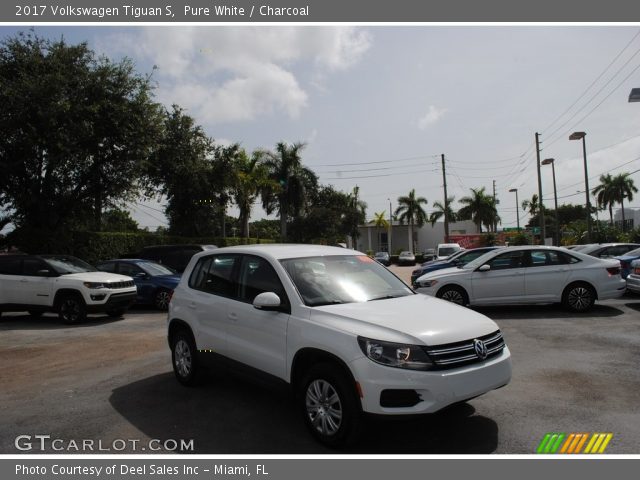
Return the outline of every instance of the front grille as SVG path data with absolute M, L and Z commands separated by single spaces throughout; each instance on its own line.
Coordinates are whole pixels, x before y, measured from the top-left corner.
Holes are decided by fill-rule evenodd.
M 133 281 L 123 281 L 119 282 L 105 283 L 105 287 L 109 289 L 119 289 L 132 287 L 135 285 Z
M 487 357 L 484 359 L 479 358 L 474 347 L 474 339 L 471 339 L 459 342 L 434 346 L 422 347 L 434 363 L 436 369 L 445 369 L 456 368 L 468 364 L 480 362 L 500 354 L 506 345 L 500 331 L 499 330 L 490 334 L 476 338 L 483 341 L 487 349 Z

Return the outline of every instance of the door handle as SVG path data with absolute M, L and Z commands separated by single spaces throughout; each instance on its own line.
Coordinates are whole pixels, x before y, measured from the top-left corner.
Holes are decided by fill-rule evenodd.
M 237 313 L 233 312 L 231 312 L 228 314 L 228 318 L 233 321 L 237 321 L 238 320 L 238 316 Z
M 196 309 L 196 303 L 194 302 L 192 302 L 188 304 L 187 307 L 191 309 Z

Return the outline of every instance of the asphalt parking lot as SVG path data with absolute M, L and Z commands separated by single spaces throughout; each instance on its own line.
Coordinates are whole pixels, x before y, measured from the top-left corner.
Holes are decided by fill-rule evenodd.
M 310 454 L 337 453 L 318 444 L 307 433 L 286 387 L 228 372 L 213 372 L 202 387 L 190 389 L 179 386 L 173 376 L 165 331 L 165 314 L 136 307 L 118 321 L 98 314 L 79 326 L 63 326 L 53 314 L 35 320 L 27 314 L 3 314 L 0 318 L 0 409 L 0 454 L 41 453 L 36 441 L 32 450 L 17 450 L 14 439 L 21 435 L 49 435 L 66 448 L 70 440 L 102 442 L 102 448 L 118 447 L 93 453 L 133 452 L 149 454 L 148 441 L 157 438 L 156 449 L 166 440 L 193 440 L 193 454 Z M 638 421 L 640 381 L 640 296 L 629 295 L 617 300 L 598 303 L 588 315 L 575 316 L 554 305 L 482 308 L 478 310 L 498 322 L 513 356 L 513 381 L 506 387 L 433 415 L 389 420 L 371 419 L 361 442 L 346 453 L 437 454 L 447 453 L 516 454 L 533 453 L 546 432 L 613 432 L 607 454 L 640 454 L 640 425 Z M 393 268 L 403 279 L 408 279 L 411 267 Z M 128 440 L 123 449 L 116 440 Z

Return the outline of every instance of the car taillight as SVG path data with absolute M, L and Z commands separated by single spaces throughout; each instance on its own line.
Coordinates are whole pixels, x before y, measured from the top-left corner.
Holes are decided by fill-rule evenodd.
M 620 275 L 621 269 L 619 266 L 617 267 L 609 267 L 606 269 L 608 272 L 610 277 L 611 276 Z

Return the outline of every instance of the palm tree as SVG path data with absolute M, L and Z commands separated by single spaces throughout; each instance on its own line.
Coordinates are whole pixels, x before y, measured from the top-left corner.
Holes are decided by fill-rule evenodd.
M 441 218 L 445 217 L 445 207 L 441 201 L 437 201 L 433 203 L 434 210 L 429 217 L 429 221 L 432 226 Z M 457 216 L 451 207 L 452 203 L 455 201 L 455 197 L 452 196 L 447 198 L 447 204 L 446 215 L 449 222 L 454 222 L 457 220 Z
M 398 197 L 397 201 L 399 205 L 394 213 L 398 218 L 401 223 L 408 222 L 410 226 L 410 233 L 411 243 L 410 248 L 412 252 L 415 250 L 413 235 L 413 227 L 415 223 L 420 229 L 428 220 L 427 215 L 422 206 L 428 203 L 427 199 L 423 197 L 416 197 L 415 189 L 412 189 L 407 196 Z
M 374 211 L 374 218 L 373 222 L 375 226 L 379 229 L 381 228 L 385 228 L 385 229 L 389 227 L 389 222 L 386 220 L 385 215 L 386 213 L 387 212 L 383 211 L 378 213 Z M 378 231 L 378 245 L 380 249 L 381 241 L 381 232 Z
M 613 178 L 610 174 L 600 176 L 600 184 L 593 189 L 592 193 L 596 198 L 596 202 L 601 209 L 608 208 L 610 215 L 610 225 L 613 226 L 613 214 L 612 210 L 614 205 L 616 202 L 615 188 L 613 184 Z
M 625 232 L 625 222 L 624 201 L 625 197 L 631 201 L 633 200 L 633 194 L 638 192 L 638 189 L 635 187 L 634 182 L 629 173 L 622 173 L 612 178 L 612 185 L 614 193 L 614 198 L 616 202 L 621 204 L 622 218 L 622 231 Z
M 459 202 L 464 205 L 458 212 L 458 218 L 461 220 L 472 220 L 476 226 L 478 233 L 482 233 L 482 225 L 485 225 L 490 230 L 494 225 L 501 220 L 498 216 L 494 198 L 485 193 L 485 187 L 478 189 L 471 189 L 471 196 L 462 197 Z
M 349 229 L 349 234 L 352 238 L 353 248 L 356 248 L 356 243 L 360 233 L 358 227 L 359 225 L 364 223 L 366 218 L 366 213 L 367 203 L 360 199 L 359 198 L 359 188 L 357 185 L 353 188 L 352 192 L 347 195 L 349 211 L 346 214 L 346 219 Z
M 539 213 L 539 208 L 538 195 L 533 193 L 531 200 L 524 200 L 522 203 L 522 209 L 529 212 L 530 218 L 535 218 Z
M 280 220 L 281 241 L 287 241 L 287 222 L 290 216 L 298 216 L 305 204 L 306 194 L 309 190 L 317 188 L 317 177 L 311 170 L 303 166 L 300 157 L 300 152 L 306 145 L 302 143 L 295 143 L 291 145 L 280 141 L 276 147 L 276 152 L 268 152 L 263 163 L 268 173 L 268 177 L 272 180 L 271 184 L 264 187 L 261 192 L 263 207 L 268 214 L 278 211 Z
M 261 159 L 265 153 L 261 151 L 255 151 L 251 157 L 247 155 L 246 151 L 239 148 L 233 159 L 233 168 L 236 173 L 232 194 L 239 211 L 240 236 L 246 239 L 249 235 L 249 222 L 252 206 L 262 189 L 266 187 L 271 182 L 268 178 L 268 173 Z

